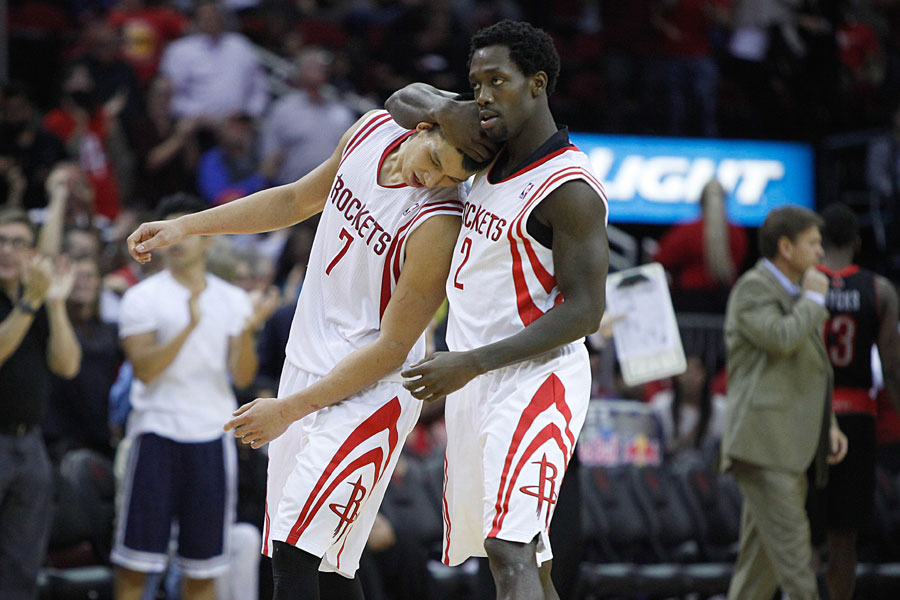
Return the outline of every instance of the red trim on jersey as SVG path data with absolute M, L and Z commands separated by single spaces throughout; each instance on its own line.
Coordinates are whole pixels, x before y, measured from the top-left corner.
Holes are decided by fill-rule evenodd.
M 817 269 L 830 277 L 838 277 L 842 278 L 851 276 L 859 272 L 860 268 L 858 265 L 850 265 L 840 270 L 834 271 L 823 265 L 817 265 Z
M 375 115 L 367 122 L 360 126 L 345 148 L 344 153 L 339 166 L 343 164 L 346 159 L 368 136 L 382 125 L 391 120 L 390 114 L 386 113 Z
M 551 440 L 555 441 L 563 454 L 566 468 L 571 456 L 571 450 L 575 444 L 575 437 L 570 428 L 572 414 L 565 400 L 565 388 L 558 376 L 552 373 L 538 389 L 527 407 L 523 410 L 510 444 L 501 476 L 492 528 L 487 537 L 496 537 L 499 533 L 505 517 L 509 510 L 509 501 L 517 479 L 523 466 L 545 442 Z M 551 422 L 538 432 L 527 446 L 512 472 L 512 477 L 508 479 L 513 460 L 525 435 L 537 417 L 555 406 L 565 420 L 565 436 L 569 442 L 567 446 L 559 427 Z
M 393 286 L 399 278 L 400 272 L 400 252 L 406 237 L 403 233 L 423 216 L 440 210 L 462 214 L 462 204 L 458 201 L 443 201 L 423 205 L 412 219 L 397 230 L 392 239 L 391 245 L 386 255 L 383 272 L 379 319 L 383 316 L 392 294 Z
M 568 176 L 581 174 L 581 168 L 574 166 L 568 166 L 549 176 L 516 216 L 507 232 L 512 260 L 512 275 L 516 293 L 517 307 L 520 318 L 526 327 L 545 313 L 538 308 L 531 295 L 524 273 L 523 264 L 516 239 L 513 234 L 515 230 L 522 242 L 534 273 L 548 294 L 556 285 L 555 277 L 549 273 L 537 257 L 530 243 L 525 236 L 522 229 L 522 223 L 529 208 L 541 199 L 540 194 L 555 182 Z
M 265 501 L 264 520 L 264 542 L 263 547 L 267 556 L 271 556 L 269 549 L 270 522 L 270 518 L 268 508 L 268 502 L 267 497 Z
M 400 400 L 396 396 L 376 411 L 354 430 L 337 451 L 316 483 L 288 536 L 286 542 L 294 546 L 324 503 L 338 485 L 354 472 L 370 464 L 374 467 L 375 472 L 372 488 L 375 486 L 389 463 L 397 444 L 399 437 L 397 430 L 397 425 L 401 412 Z M 323 488 L 330 478 L 332 474 L 349 454 L 365 442 L 383 431 L 388 431 L 388 452 L 386 458 L 381 447 L 374 448 L 366 452 L 351 462 L 338 474 L 333 478 L 327 488 Z
M 411 136 L 416 133 L 416 130 L 411 130 L 405 132 L 387 146 L 379 160 L 376 175 L 376 182 L 377 180 L 377 176 L 380 172 L 384 162 L 387 156 L 402 143 Z M 379 183 L 378 185 L 385 188 L 396 189 L 411 187 L 407 184 L 403 183 L 388 185 L 383 185 Z
M 567 151 L 577 151 L 577 148 L 573 144 L 559 149 L 547 155 L 524 167 L 518 171 L 495 183 L 490 182 L 488 173 L 488 182 L 492 185 L 497 185 L 506 182 L 527 172 L 541 165 L 555 157 Z M 492 165 L 491 171 L 492 173 L 494 167 Z
M 444 464 L 444 472 L 442 492 L 442 512 L 445 528 L 445 538 L 443 556 L 443 563 L 449 566 L 449 553 L 451 524 L 448 505 L 446 497 L 446 491 L 448 487 L 447 453 L 445 449 Z
M 832 405 L 834 412 L 838 414 L 859 413 L 877 416 L 877 404 L 876 399 L 871 397 L 868 389 L 845 387 L 839 386 L 834 388 Z

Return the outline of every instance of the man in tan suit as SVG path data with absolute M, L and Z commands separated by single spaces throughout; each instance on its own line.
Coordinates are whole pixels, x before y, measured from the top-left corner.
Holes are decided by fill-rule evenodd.
M 824 305 L 829 279 L 814 268 L 823 255 L 819 216 L 808 210 L 792 206 L 773 210 L 758 231 L 762 259 L 736 282 L 728 301 L 725 326 L 729 388 L 728 414 L 722 444 L 723 469 L 733 471 L 744 499 L 739 556 L 729 590 L 728 600 L 770 600 L 778 586 L 793 600 L 812 600 L 819 597 L 811 561 L 810 531 L 805 506 L 808 467 L 815 461 L 817 485 L 825 485 L 828 463 L 838 463 L 846 453 L 847 441 L 837 426 L 831 407 L 833 375 L 823 342 L 823 325 L 829 314 Z

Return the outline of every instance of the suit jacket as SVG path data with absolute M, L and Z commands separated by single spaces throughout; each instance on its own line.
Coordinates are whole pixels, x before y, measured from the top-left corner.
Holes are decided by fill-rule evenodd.
M 823 486 L 827 475 L 828 430 L 832 421 L 831 400 L 833 381 L 832 368 L 824 345 L 823 326 L 829 315 L 826 308 L 803 296 L 793 298 L 761 261 L 737 281 L 729 297 L 726 313 L 725 330 L 728 378 L 728 409 L 722 444 L 722 468 L 727 470 L 733 458 L 759 466 L 803 473 L 816 458 L 816 483 Z

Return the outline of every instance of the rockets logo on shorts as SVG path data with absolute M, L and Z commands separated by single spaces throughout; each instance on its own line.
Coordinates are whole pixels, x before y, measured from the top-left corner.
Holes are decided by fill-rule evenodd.
M 489 537 L 496 536 L 501 530 L 505 516 L 509 511 L 510 498 L 523 468 L 528 463 L 540 465 L 537 485 L 518 487 L 520 492 L 537 498 L 537 515 L 546 510 L 546 523 L 548 527 L 553 505 L 556 501 L 556 478 L 559 474 L 556 466 L 548 461 L 547 450 L 561 452 L 562 464 L 567 466 L 575 444 L 575 436 L 570 427 L 572 414 L 565 400 L 565 388 L 557 375 L 550 375 L 537 391 L 529 405 L 523 412 L 517 425 L 506 457 L 495 507 L 496 512 Z M 560 416 L 562 422 L 549 422 L 536 432 L 532 426 L 535 422 L 542 423 L 537 417 L 555 414 Z M 540 461 L 530 461 L 542 447 L 546 448 Z
M 340 505 L 336 503 L 329 504 L 329 509 L 338 516 L 339 522 L 334 531 L 333 536 L 335 539 L 339 538 L 356 519 L 358 515 L 362 500 L 365 498 L 367 490 L 362 483 L 362 476 L 360 475 L 355 482 L 345 482 L 352 487 L 352 491 L 346 505 Z
M 345 534 L 356 518 L 368 492 L 363 483 L 363 475 L 372 475 L 370 489 L 378 482 L 389 462 L 399 439 L 397 424 L 401 411 L 399 399 L 394 397 L 355 429 L 334 455 L 315 485 L 286 540 L 290 544 L 295 545 L 328 498 L 332 497 L 340 484 L 348 484 L 353 487 L 346 504 L 330 503 L 329 507 L 339 520 L 334 531 L 335 540 Z M 387 444 L 376 441 L 382 432 L 387 432 Z M 352 475 L 358 475 L 355 483 L 351 482 Z
M 536 513 L 539 517 L 542 512 L 545 500 L 549 506 L 556 503 L 557 498 L 556 487 L 556 479 L 558 472 L 556 465 L 548 461 L 546 451 L 540 461 L 535 461 L 531 464 L 539 465 L 540 469 L 539 474 L 539 484 L 532 486 L 524 486 L 519 488 L 521 492 L 527 495 L 533 496 L 537 498 Z M 549 520 L 550 512 L 548 509 L 547 514 L 546 523 L 549 527 Z

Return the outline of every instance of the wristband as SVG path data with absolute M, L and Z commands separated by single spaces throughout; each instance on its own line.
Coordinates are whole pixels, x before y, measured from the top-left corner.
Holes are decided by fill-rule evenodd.
M 28 314 L 33 315 L 39 310 L 39 306 L 36 307 L 30 304 L 23 298 L 22 298 L 17 302 L 17 306 L 21 312 Z

